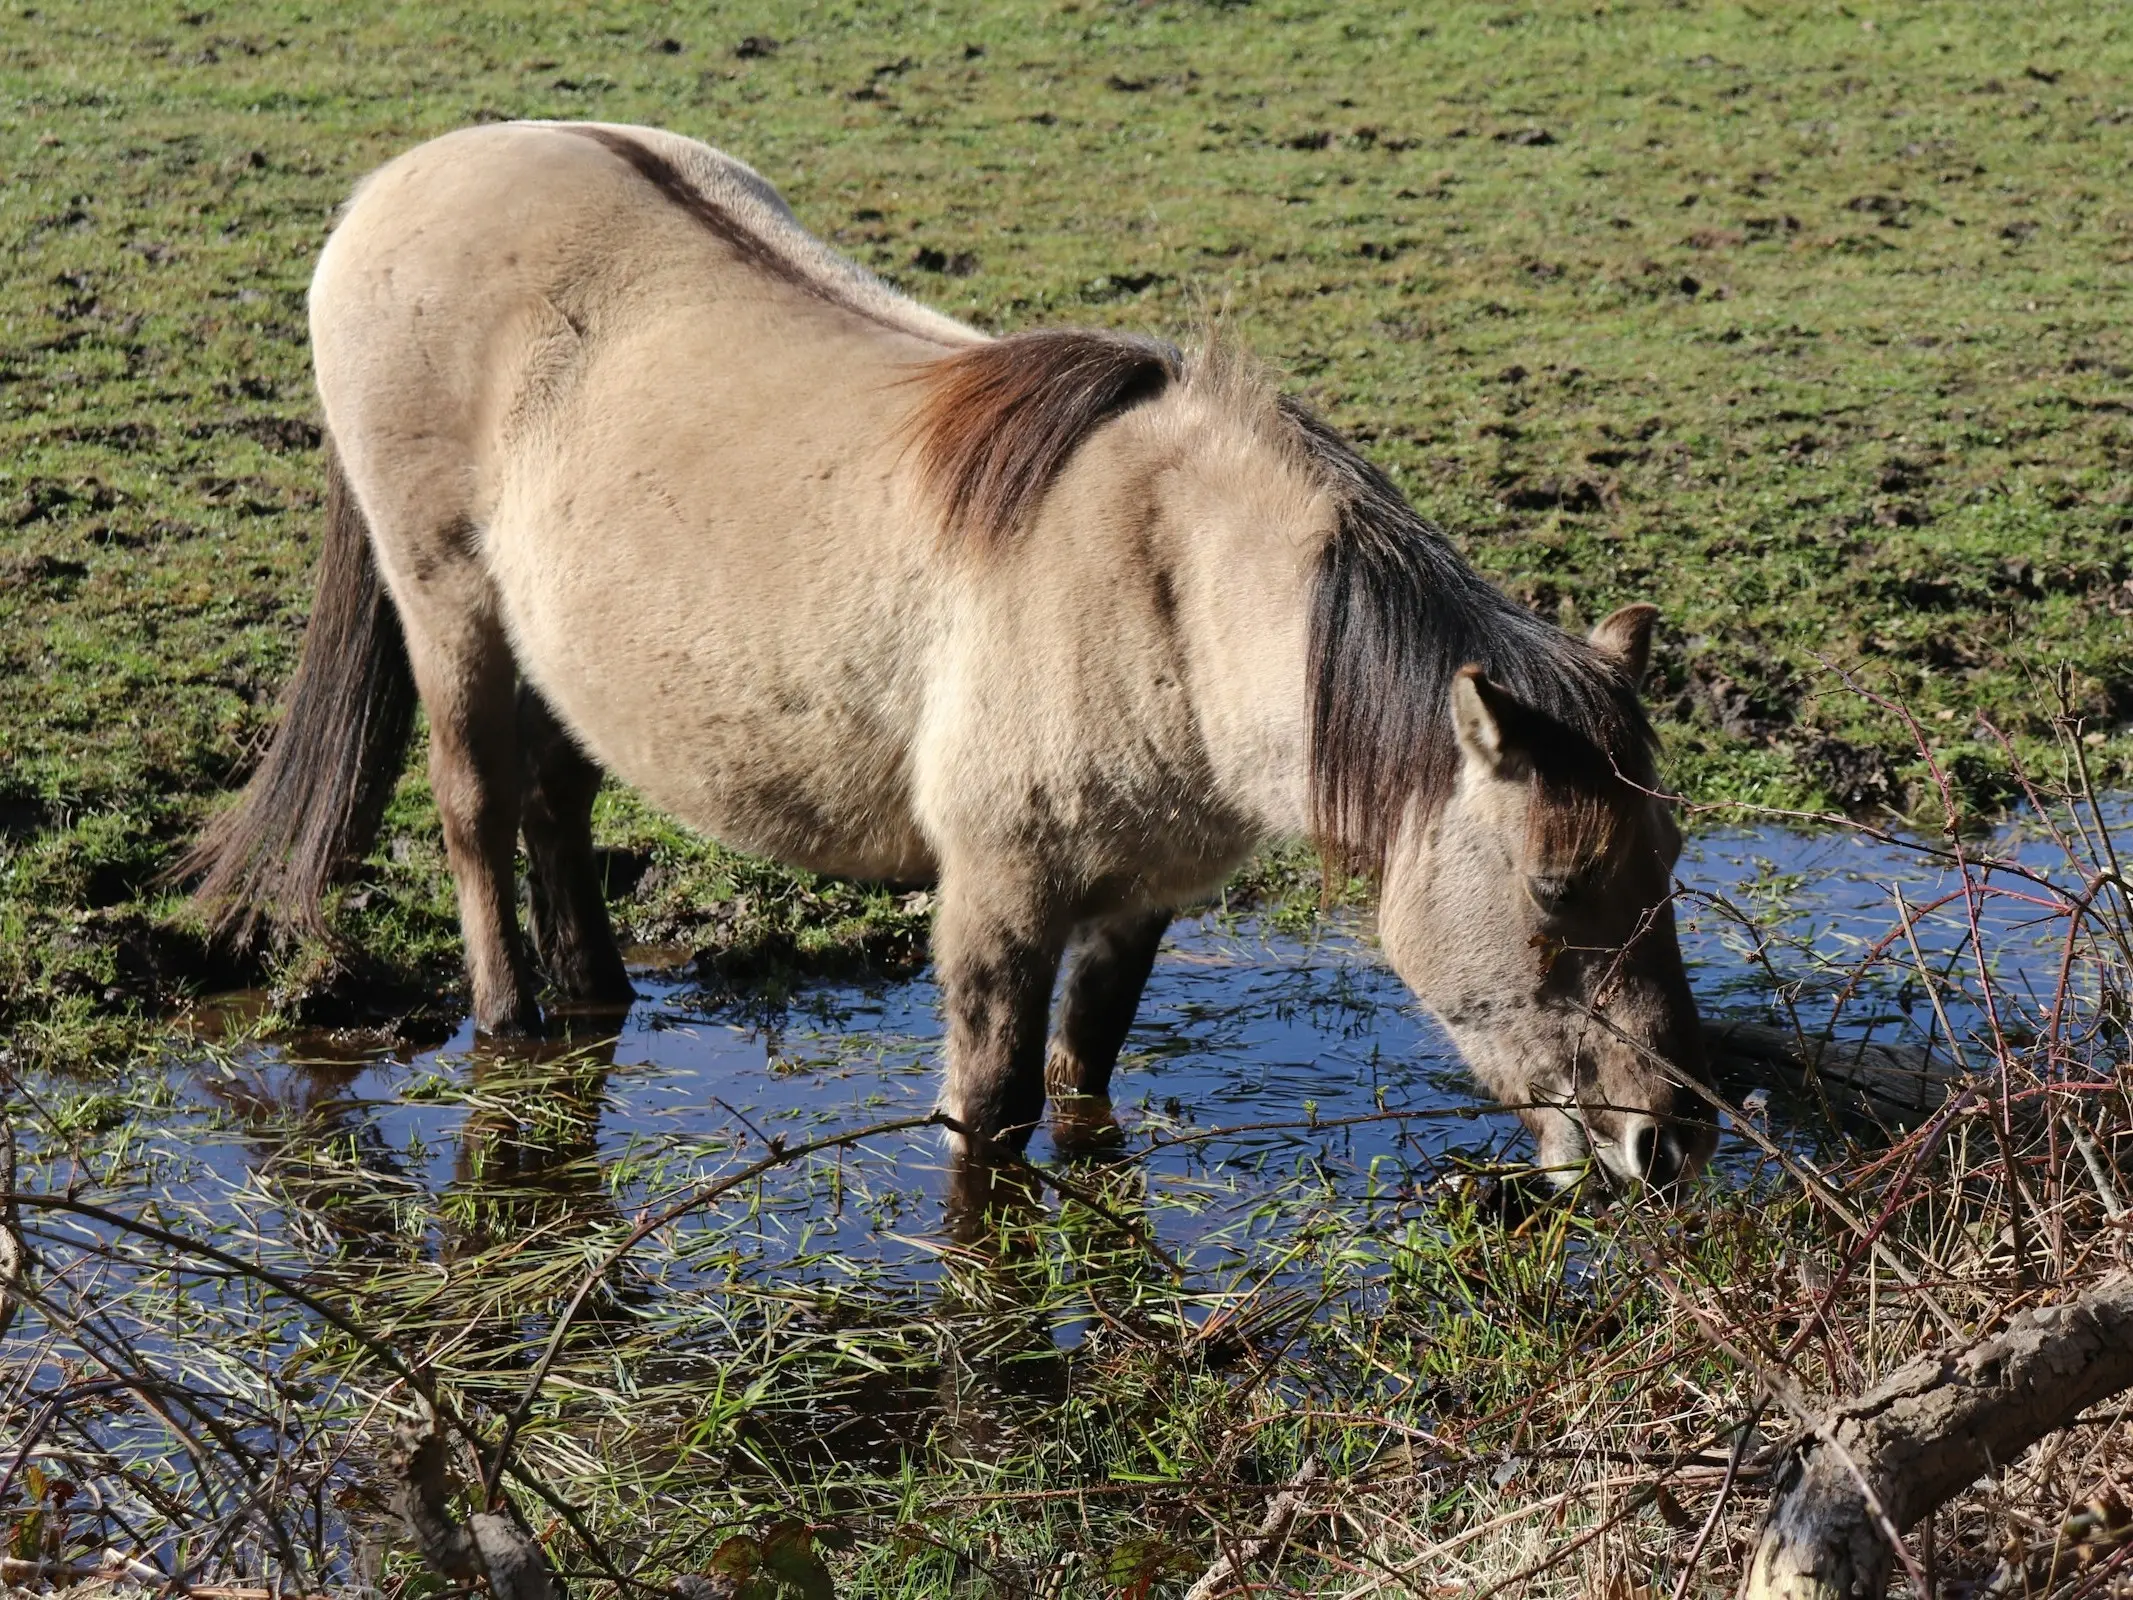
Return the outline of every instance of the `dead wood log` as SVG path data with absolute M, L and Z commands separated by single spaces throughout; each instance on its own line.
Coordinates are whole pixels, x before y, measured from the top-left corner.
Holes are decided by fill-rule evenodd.
M 1859 1110 L 1897 1127 L 1913 1125 L 1942 1105 L 1955 1074 L 1952 1064 L 1934 1059 L 1918 1048 L 1845 1039 L 1803 1039 L 1792 1030 L 1754 1020 L 1707 1019 L 1703 1031 L 1706 1053 L 1720 1079 L 1731 1087 L 1773 1080 L 1793 1093 L 1811 1095 L 1818 1080 L 1837 1111 Z
M 446 1506 L 445 1447 L 442 1437 L 429 1424 L 404 1423 L 397 1429 L 389 1464 L 395 1479 L 394 1503 L 425 1562 L 442 1577 L 464 1584 L 483 1578 L 497 1600 L 563 1600 L 563 1592 L 538 1544 L 508 1512 L 479 1512 L 460 1525 L 452 1519 Z
M 2133 1274 L 2117 1274 L 2075 1301 L 2018 1314 L 2004 1330 L 1959 1352 L 1930 1353 L 1909 1362 L 1870 1391 L 1833 1409 L 1785 1465 L 1742 1591 L 1743 1600 L 1877 1600 L 1886 1590 L 1896 1557 L 1883 1523 L 1902 1533 L 1976 1480 L 2008 1465 L 2037 1440 L 2076 1421 L 2088 1408 L 2133 1386 Z

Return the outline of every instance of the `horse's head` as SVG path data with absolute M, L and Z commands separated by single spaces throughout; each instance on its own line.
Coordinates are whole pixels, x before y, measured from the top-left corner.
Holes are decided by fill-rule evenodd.
M 1668 893 L 1681 839 L 1664 802 L 1579 735 L 1468 666 L 1450 682 L 1450 714 L 1458 745 L 1458 776 L 1440 807 L 1411 819 L 1385 854 L 1380 933 L 1395 970 L 1451 1032 L 1475 1074 L 1519 1114 L 1538 1140 L 1541 1162 L 1564 1183 L 1588 1152 L 1631 1188 L 1668 1185 L 1697 1171 L 1716 1146 L 1716 1129 L 1690 1085 L 1706 1081 L 1698 1020 L 1679 951 Z M 1623 695 L 1644 675 L 1654 609 L 1636 605 L 1607 618 L 1592 632 L 1592 646 L 1619 665 Z

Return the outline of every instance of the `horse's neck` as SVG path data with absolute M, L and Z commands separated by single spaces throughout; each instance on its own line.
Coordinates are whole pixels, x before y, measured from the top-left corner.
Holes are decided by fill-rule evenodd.
M 1176 601 L 1177 635 L 1213 775 L 1225 798 L 1268 839 L 1299 839 L 1308 829 L 1306 658 L 1309 603 L 1325 510 L 1319 496 L 1276 463 L 1218 448 L 1165 477 L 1163 519 Z

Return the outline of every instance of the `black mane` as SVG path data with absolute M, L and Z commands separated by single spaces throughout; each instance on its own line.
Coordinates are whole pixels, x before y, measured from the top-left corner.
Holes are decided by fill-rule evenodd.
M 1416 513 L 1386 476 L 1309 409 L 1285 399 L 1281 406 L 1339 504 L 1339 527 L 1320 555 L 1310 602 L 1308 681 L 1312 821 L 1323 852 L 1343 870 L 1378 871 L 1410 804 L 1432 815 L 1454 791 L 1461 758 L 1450 710 L 1453 678 L 1464 665 L 1477 665 L 1522 708 L 1508 734 L 1530 762 L 1544 803 L 1535 808 L 1535 823 L 1548 831 L 1585 831 L 1653 782 L 1653 732 L 1626 674 L 1591 645 L 1532 614 L 1477 575 L 1438 529 Z

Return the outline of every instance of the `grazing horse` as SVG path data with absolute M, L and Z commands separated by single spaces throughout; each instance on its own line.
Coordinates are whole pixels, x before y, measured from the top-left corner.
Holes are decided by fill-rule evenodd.
M 626 1004 L 630 993 L 595 871 L 589 812 L 605 772 L 712 839 L 824 873 L 938 885 L 932 945 L 947 1015 L 944 1109 L 985 1139 L 1026 1139 L 1047 1094 L 1103 1096 L 1168 919 L 1272 839 L 1314 837 L 1334 867 L 1375 876 L 1383 950 L 1487 1086 L 1527 1121 L 1550 1168 L 1594 1155 L 1632 1186 L 1694 1172 L 1717 1137 L 1692 1090 L 1706 1069 L 1668 902 L 1678 837 L 1655 785 L 1650 728 L 1638 700 L 1655 610 L 1630 605 L 1580 639 L 1540 621 L 1483 581 L 1352 446 L 1221 348 L 1197 355 L 1116 333 L 1052 329 L 992 338 L 908 300 L 808 234 L 759 174 L 703 144 L 650 128 L 521 122 L 456 131 L 399 157 L 360 184 L 321 255 L 308 306 L 327 432 L 328 514 L 316 601 L 284 720 L 247 791 L 188 857 L 202 903 L 224 933 L 317 929 L 335 871 L 368 849 L 420 702 L 480 1028 L 498 1034 L 539 1028 L 539 975 L 567 1001 Z M 519 931 L 514 860 L 523 834 L 530 876 L 531 950 Z

